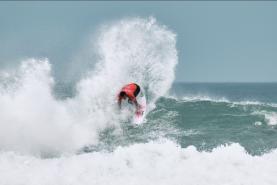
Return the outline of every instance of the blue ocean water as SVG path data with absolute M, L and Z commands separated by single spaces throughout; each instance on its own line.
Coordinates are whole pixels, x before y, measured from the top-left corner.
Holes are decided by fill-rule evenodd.
M 277 100 L 277 83 L 186 83 L 176 83 L 172 89 L 172 93 L 178 97 L 177 100 L 169 99 L 164 99 L 165 102 L 171 103 L 177 111 L 179 115 L 177 125 L 183 129 L 188 130 L 192 130 L 197 133 L 189 136 L 184 136 L 180 139 L 184 146 L 192 144 L 204 149 L 211 148 L 221 144 L 232 143 L 239 143 L 246 148 L 246 150 L 252 154 L 261 154 L 277 147 L 276 139 L 277 137 L 277 130 L 275 125 L 277 124 L 277 108 L 276 104 Z

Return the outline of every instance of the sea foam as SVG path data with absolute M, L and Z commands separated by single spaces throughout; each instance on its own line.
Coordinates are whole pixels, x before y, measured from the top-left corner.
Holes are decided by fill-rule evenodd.
M 96 152 L 79 155 L 67 156 L 55 159 L 43 159 L 27 156 L 20 156 L 8 152 L 0 154 L 0 184 L 15 185 L 23 184 L 34 185 L 40 184 L 49 185 L 66 185 L 70 184 L 87 185 L 91 184 L 136 185 L 144 184 L 145 185 L 157 184 L 168 185 L 190 184 L 209 185 L 220 185 L 224 184 L 233 185 L 241 184 L 246 185 L 275 185 L 277 182 L 275 176 L 277 168 L 277 151 L 275 150 L 261 156 L 252 156 L 246 153 L 243 147 L 238 144 L 233 144 L 225 146 L 219 146 L 210 152 L 198 152 L 194 146 L 182 148 L 174 142 L 166 139 L 163 139 L 146 143 L 136 144 L 126 147 L 119 147 L 112 152 L 108 153 L 104 152 Z

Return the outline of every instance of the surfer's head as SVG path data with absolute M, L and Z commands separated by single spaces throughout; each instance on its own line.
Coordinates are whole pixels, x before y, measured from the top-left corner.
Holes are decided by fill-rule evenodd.
M 119 95 L 119 97 L 124 99 L 125 97 L 126 99 L 127 94 L 125 92 L 121 91 Z

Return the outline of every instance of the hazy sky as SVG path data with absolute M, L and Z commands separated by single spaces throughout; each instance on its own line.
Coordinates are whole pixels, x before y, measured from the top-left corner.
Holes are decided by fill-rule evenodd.
M 48 57 L 53 65 L 56 72 L 64 68 L 84 43 L 91 33 L 101 24 L 110 21 L 132 16 L 139 16 L 143 17 L 154 16 L 162 24 L 166 25 L 177 34 L 177 46 L 179 57 L 179 62 L 176 72 L 176 81 L 203 82 L 254 82 L 277 81 L 277 2 L 270 1 L 266 2 L 249 1 L 241 2 L 237 1 L 223 2 L 200 1 L 194 2 L 183 1 L 171 2 L 144 1 L 138 2 L 87 2 L 63 2 L 0 2 L 0 67 L 5 67 L 13 65 L 23 58 L 28 57 Z

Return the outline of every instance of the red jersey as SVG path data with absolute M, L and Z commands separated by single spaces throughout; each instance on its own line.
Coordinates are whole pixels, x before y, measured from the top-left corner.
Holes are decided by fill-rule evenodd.
M 137 88 L 138 88 L 136 84 L 134 83 L 130 83 L 132 84 L 128 84 L 124 86 L 121 90 L 121 92 L 125 92 L 128 97 L 131 101 L 135 100 L 135 98 L 136 98 L 134 94 Z

